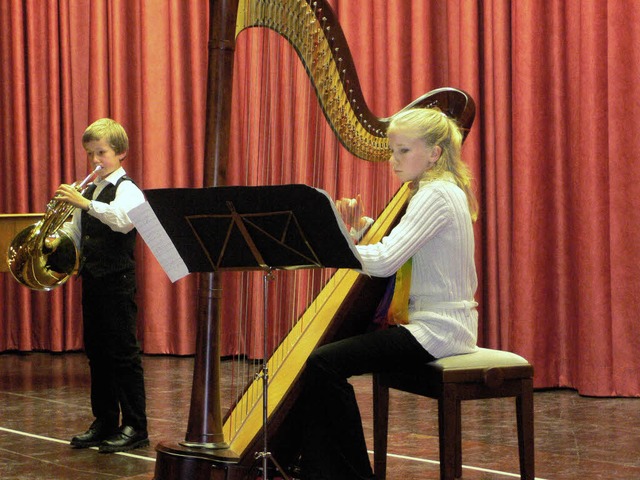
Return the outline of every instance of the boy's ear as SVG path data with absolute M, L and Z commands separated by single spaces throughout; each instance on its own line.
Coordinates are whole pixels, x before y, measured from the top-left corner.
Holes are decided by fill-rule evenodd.
M 128 153 L 128 150 L 118 155 L 120 163 L 121 162 L 126 158 L 126 157 Z

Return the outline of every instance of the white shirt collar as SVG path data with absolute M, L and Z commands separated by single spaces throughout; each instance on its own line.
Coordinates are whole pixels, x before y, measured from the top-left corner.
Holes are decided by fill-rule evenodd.
M 123 167 L 119 167 L 118 169 L 114 171 L 105 178 L 96 182 L 96 186 L 106 186 L 106 182 L 116 185 L 119 179 L 125 175 L 127 175 Z

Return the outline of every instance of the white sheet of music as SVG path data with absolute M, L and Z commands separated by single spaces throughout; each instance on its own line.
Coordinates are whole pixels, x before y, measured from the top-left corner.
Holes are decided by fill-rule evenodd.
M 188 268 L 179 254 L 173 243 L 158 219 L 155 213 L 147 201 L 127 212 L 130 218 L 143 239 L 171 281 L 174 282 L 184 277 L 189 274 Z

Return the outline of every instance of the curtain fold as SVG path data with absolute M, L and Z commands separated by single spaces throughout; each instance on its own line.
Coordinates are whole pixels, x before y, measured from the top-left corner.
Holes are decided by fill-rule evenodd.
M 640 88 L 637 81 L 640 73 L 640 24 L 629 20 L 640 18 L 640 6 L 633 1 L 612 9 L 607 19 L 607 31 L 619 32 L 610 39 L 607 60 L 607 76 L 609 83 L 607 101 L 610 114 L 607 124 L 609 135 L 607 161 L 610 171 L 610 185 L 608 189 L 611 198 L 609 234 L 611 238 L 612 286 L 611 310 L 612 350 L 611 366 L 604 373 L 611 378 L 610 394 L 639 392 L 640 380 L 638 373 L 638 362 L 635 358 L 640 340 L 640 334 L 637 327 L 635 302 L 640 288 L 640 279 L 636 271 L 633 260 L 640 249 L 640 237 L 637 232 L 640 221 L 640 211 L 637 207 L 640 196 L 640 171 L 637 167 L 637 149 L 638 145 L 637 120 L 640 116 Z
M 462 151 L 474 174 L 482 211 L 476 225 L 481 317 L 479 336 L 482 346 L 512 350 L 525 356 L 536 366 L 536 387 L 571 387 L 588 396 L 640 396 L 639 330 L 635 326 L 640 283 L 633 260 L 640 248 L 640 168 L 634 160 L 639 146 L 640 4 L 632 0 L 609 2 L 578 0 L 471 1 L 331 0 L 350 45 L 363 90 L 374 114 L 388 117 L 425 92 L 445 85 L 467 90 L 477 102 L 477 119 Z M 99 117 L 110 116 L 121 122 L 129 132 L 131 148 L 123 167 L 143 189 L 202 186 L 203 166 L 209 2 L 168 0 L 70 0 L 59 2 L 9 0 L 0 2 L 0 150 L 1 214 L 41 212 L 58 184 L 84 178 L 89 168 L 79 139 L 85 127 Z M 30 292 L 3 272 L 0 276 L 0 351 L 66 351 L 82 349 L 79 279 L 51 292 Z M 139 331 L 145 352 L 186 355 L 194 353 L 197 294 L 196 275 L 171 284 L 141 239 L 137 249 L 140 306 Z M 259 62 L 254 53 L 242 51 L 235 56 L 239 77 L 234 94 L 242 105 L 246 82 L 263 81 L 245 62 Z M 236 119 L 231 154 L 241 156 L 252 143 L 251 133 Z M 273 106 L 278 119 L 298 110 L 304 98 Z M 307 169 L 305 145 L 299 144 L 286 153 L 295 159 L 295 168 Z M 224 352 L 237 354 L 243 347 L 224 334 Z M 381 180 L 371 171 L 362 177 L 367 186 Z M 283 125 L 280 140 L 286 144 L 291 134 Z M 319 174 L 339 176 L 329 165 Z M 284 162 L 277 170 L 293 168 L 293 162 Z M 281 143 L 271 144 L 271 154 L 278 153 Z M 344 190 L 358 188 L 352 178 Z

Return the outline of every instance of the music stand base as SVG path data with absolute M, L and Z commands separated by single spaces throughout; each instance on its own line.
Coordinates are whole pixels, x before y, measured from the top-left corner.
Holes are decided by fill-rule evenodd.
M 262 459 L 263 480 L 267 480 L 268 476 L 268 461 L 270 460 L 281 474 L 284 480 L 290 480 L 290 478 L 284 471 L 273 456 L 268 450 L 268 395 L 269 373 L 267 358 L 268 358 L 268 338 L 267 334 L 268 328 L 268 299 L 269 291 L 268 286 L 270 281 L 274 280 L 273 268 L 268 267 L 264 270 L 263 281 L 263 337 L 264 341 L 263 346 L 263 367 L 261 376 L 263 383 L 263 452 L 256 452 L 256 459 Z
M 257 459 L 262 459 L 262 480 L 266 480 L 269 478 L 268 473 L 268 463 L 270 460 L 280 474 L 283 480 L 292 480 L 279 464 L 270 452 L 259 452 L 255 454 Z

